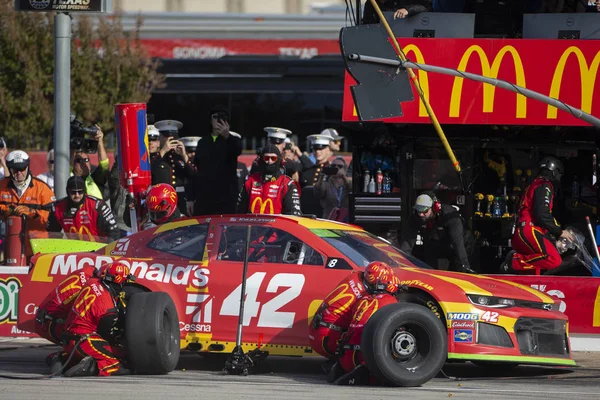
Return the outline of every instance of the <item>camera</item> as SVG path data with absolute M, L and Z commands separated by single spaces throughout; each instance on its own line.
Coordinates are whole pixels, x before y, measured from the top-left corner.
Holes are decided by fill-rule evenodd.
M 337 175 L 338 171 L 339 171 L 340 167 L 336 165 L 332 165 L 330 166 L 324 167 L 322 168 L 322 172 L 323 174 L 328 176 Z
M 91 136 L 95 135 L 98 130 L 96 126 L 92 125 L 87 127 L 84 126 L 83 122 L 79 121 L 75 115 L 71 113 L 70 120 L 70 149 L 73 151 L 78 151 L 93 154 L 97 152 L 98 142 L 97 140 L 84 137 L 87 135 Z

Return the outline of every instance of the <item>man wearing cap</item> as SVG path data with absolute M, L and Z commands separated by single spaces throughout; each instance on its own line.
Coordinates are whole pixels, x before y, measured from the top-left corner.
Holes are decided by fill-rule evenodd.
M 51 232 L 56 232 L 75 233 L 85 235 L 83 238 L 93 240 L 93 236 L 103 237 L 107 237 L 112 240 L 118 240 L 120 236 L 120 232 L 111 209 L 104 201 L 87 195 L 85 181 L 82 177 L 76 176 L 71 176 L 67 182 L 67 197 L 59 200 L 55 204 L 47 222 L 47 230 Z
M 302 187 L 315 185 L 321 173 L 323 167 L 329 166 L 329 160 L 333 154 L 329 146 L 331 142 L 330 136 L 318 135 L 311 135 L 306 138 L 312 142 L 312 146 L 311 150 L 315 157 L 315 163 L 313 164 L 305 154 L 298 154 L 300 150 L 296 148 L 296 153 L 299 157 L 303 167 L 303 169 L 300 182 Z
M 301 215 L 300 198 L 298 188 L 294 180 L 282 173 L 281 168 L 282 158 L 279 149 L 274 145 L 267 145 L 263 150 L 261 158 L 259 162 L 259 172 L 250 175 L 245 184 L 243 189 L 240 193 L 237 206 L 238 213 L 273 214 Z
M 150 157 L 150 162 L 154 161 L 159 154 L 159 151 L 161 147 L 160 142 L 160 133 L 158 129 L 153 125 L 148 125 L 147 129 L 148 141 L 148 149 Z
M 405 252 L 411 254 L 419 233 L 423 238 L 424 262 L 437 269 L 438 259 L 445 258 L 450 262 L 449 270 L 468 273 L 476 273 L 470 268 L 469 257 L 475 248 L 475 239 L 456 207 L 440 203 L 431 191 L 418 196 L 414 206 L 414 212 L 408 221 L 406 233 L 400 241 L 400 249 Z
M 198 143 L 194 160 L 198 172 L 196 177 L 194 215 L 203 215 L 235 213 L 238 191 L 237 160 L 242 151 L 242 143 L 241 138 L 230 134 L 229 115 L 227 110 L 222 107 L 215 107 L 210 110 L 208 115 L 211 126 L 211 133 L 201 138 Z
M 157 157 L 151 162 L 152 176 L 152 185 L 163 183 L 169 184 L 173 186 L 178 194 L 178 208 L 183 215 L 189 216 L 187 210 L 187 200 L 185 192 L 185 180 L 193 181 L 196 171 L 192 159 L 190 159 L 186 151 L 184 144 L 178 139 L 179 135 L 179 130 L 184 126 L 181 122 L 173 120 L 163 120 L 155 123 L 154 126 L 160 132 L 160 149 Z

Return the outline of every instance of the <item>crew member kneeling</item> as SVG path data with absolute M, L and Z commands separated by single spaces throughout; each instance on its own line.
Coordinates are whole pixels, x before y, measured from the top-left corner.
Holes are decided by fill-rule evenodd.
M 128 266 L 120 261 L 116 261 L 100 268 L 97 278 L 91 278 L 74 301 L 66 322 L 66 335 L 70 336 L 68 341 L 64 348 L 67 353 L 76 352 L 73 358 L 80 359 L 79 363 L 65 372 L 65 377 L 85 376 L 98 375 L 103 376 L 128 374 L 132 372 L 121 365 L 120 358 L 124 355 L 124 351 L 115 343 L 114 328 L 119 316 L 119 307 L 123 307 L 121 293 L 123 286 L 127 281 L 133 280 Z
M 375 291 L 375 284 L 384 276 L 394 276 L 393 270 L 384 262 L 372 262 L 362 271 L 355 271 L 339 283 L 336 287 L 325 299 L 313 317 L 309 331 L 309 339 L 313 350 L 323 356 L 330 358 L 335 356 L 337 352 L 340 338 L 348 329 L 352 316 L 352 307 L 358 301 L 368 296 Z
M 88 281 L 91 277 L 96 277 L 97 271 L 94 266 L 84 266 L 83 268 L 72 273 L 65 279 L 51 292 L 46 297 L 39 306 L 36 314 L 35 325 L 35 330 L 38 335 L 56 344 L 61 344 L 62 338 L 62 334 L 65 330 L 65 322 L 74 299 L 78 296 L 82 288 Z M 50 367 L 52 373 L 57 372 L 65 361 L 67 356 L 64 352 L 60 351 L 51 354 L 46 357 L 46 362 Z
M 509 252 L 506 259 L 501 266 L 502 272 L 523 271 L 534 272 L 539 275 L 541 269 L 554 269 L 561 265 L 562 259 L 555 245 L 556 239 L 563 237 L 570 241 L 574 239 L 570 231 L 563 231 L 552 215 L 555 185 L 559 184 L 564 171 L 562 163 L 554 157 L 545 157 L 540 164 L 540 173 L 528 187 L 521 201 L 518 217 L 518 222 L 511 243 L 513 250 Z
M 273 145 L 269 145 L 264 148 L 263 153 L 259 161 L 259 168 L 260 172 L 255 173 L 249 176 L 239 196 L 237 207 L 238 213 L 274 214 L 301 215 L 300 198 L 298 187 L 296 182 L 289 177 L 283 174 L 281 170 L 282 160 L 279 149 Z

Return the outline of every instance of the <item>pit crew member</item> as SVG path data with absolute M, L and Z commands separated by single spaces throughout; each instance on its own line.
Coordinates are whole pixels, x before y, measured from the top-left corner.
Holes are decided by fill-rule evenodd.
M 301 215 L 300 199 L 299 190 L 296 182 L 289 177 L 283 174 L 281 170 L 282 160 L 280 151 L 275 145 L 269 145 L 264 148 L 263 153 L 259 162 L 259 168 L 260 172 L 255 173 L 249 176 L 239 196 L 237 208 L 238 213 L 274 214 Z
M 142 227 L 145 229 L 155 226 L 164 224 L 185 216 L 179 211 L 178 204 L 178 196 L 176 191 L 170 184 L 158 184 L 150 187 L 146 195 L 145 200 L 145 204 L 147 211 L 146 215 L 142 221 Z M 131 226 L 131 219 L 128 207 L 122 217 L 127 226 Z M 132 202 L 129 206 L 133 206 Z
M 539 174 L 528 187 L 521 201 L 518 214 L 518 222 L 511 243 L 513 249 L 507 255 L 506 259 L 501 266 L 502 272 L 511 272 L 516 271 L 540 274 L 540 270 L 557 268 L 561 264 L 562 260 L 555 244 L 558 238 L 563 237 L 572 242 L 574 238 L 570 231 L 563 230 L 553 217 L 552 213 L 555 194 L 555 187 L 559 184 L 564 171 L 563 164 L 557 158 L 548 156 L 541 161 Z
M 76 175 L 69 178 L 67 182 L 67 197 L 58 201 L 54 206 L 47 223 L 47 230 L 51 232 L 58 232 L 86 234 L 91 236 L 107 237 L 113 241 L 120 239 L 120 232 L 113 214 L 107 203 L 102 200 L 87 195 L 86 183 L 84 178 Z
M 392 268 L 385 263 L 376 261 L 369 264 L 364 271 L 355 271 L 339 283 L 335 289 L 327 296 L 315 314 L 309 329 L 309 339 L 313 350 L 324 357 L 331 358 L 335 356 L 338 350 L 338 342 L 349 326 L 352 316 L 352 307 L 358 301 L 366 297 L 376 289 L 375 285 L 380 281 L 383 276 L 395 276 Z
M 350 322 L 347 334 L 343 336 L 340 342 L 341 352 L 339 364 L 334 366 L 328 380 L 337 379 L 332 383 L 341 385 L 352 384 L 358 385 L 371 383 L 376 384 L 376 379 L 370 376 L 363 359 L 360 349 L 360 345 L 364 328 L 369 319 L 373 316 L 376 311 L 387 305 L 396 303 L 397 299 L 395 295 L 399 289 L 400 285 L 400 281 L 396 276 L 388 274 L 379 275 L 377 282 L 371 286 L 368 295 L 355 303 L 352 308 L 352 318 Z M 343 372 L 342 376 L 336 377 Z
M 415 202 L 413 215 L 409 219 L 407 232 L 400 242 L 400 249 L 408 254 L 412 253 L 419 231 L 423 237 L 425 256 L 424 261 L 435 268 L 439 258 L 447 258 L 450 263 L 449 269 L 459 272 L 475 273 L 470 266 L 469 258 L 475 247 L 475 239 L 458 210 L 451 205 L 440 203 L 431 191 L 418 196 Z
M 66 353 L 76 352 L 74 356 L 80 362 L 65 372 L 64 376 L 69 377 L 99 375 L 103 376 L 128 374 L 132 372 L 121 365 L 120 359 L 124 353 L 122 349 L 115 344 L 114 328 L 119 316 L 119 308 L 124 306 L 121 293 L 124 283 L 133 280 L 128 266 L 119 260 L 101 267 L 98 273 L 98 278 L 91 278 L 73 302 L 66 321 L 68 340 L 64 348 Z

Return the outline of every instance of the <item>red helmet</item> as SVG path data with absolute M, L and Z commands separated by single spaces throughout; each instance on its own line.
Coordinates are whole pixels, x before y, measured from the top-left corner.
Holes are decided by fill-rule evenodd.
M 146 204 L 149 214 L 150 220 L 154 223 L 158 224 L 165 223 L 173 214 L 177 208 L 178 200 L 177 192 L 171 185 L 162 183 L 164 184 L 158 184 L 150 188 L 146 195 Z
M 116 261 L 112 263 L 106 264 L 100 268 L 98 275 L 101 279 L 109 283 L 114 283 L 120 285 L 124 285 L 127 281 L 131 281 L 134 279 L 130 274 L 130 268 L 126 264 L 121 261 Z
M 388 291 L 387 287 L 393 284 L 395 276 L 393 271 L 391 267 L 387 264 L 383 262 L 376 261 L 370 263 L 365 269 L 363 274 L 366 285 L 371 291 Z

